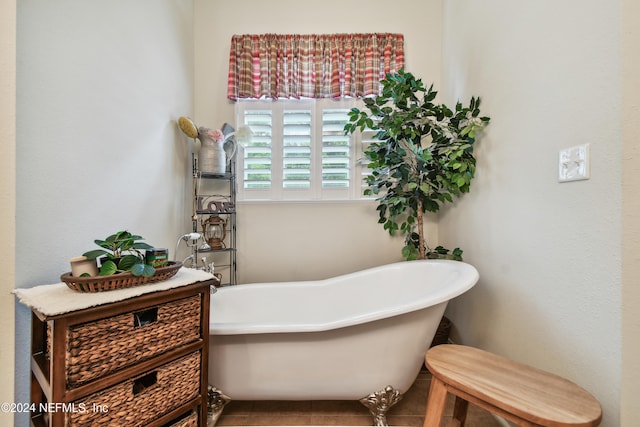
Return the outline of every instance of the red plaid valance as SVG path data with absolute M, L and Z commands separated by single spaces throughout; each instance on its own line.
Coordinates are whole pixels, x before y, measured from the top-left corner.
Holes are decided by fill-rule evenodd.
M 380 89 L 380 80 L 389 72 L 395 73 L 404 67 L 403 34 L 343 34 L 321 35 L 288 35 L 266 34 L 263 35 L 234 35 L 231 41 L 228 82 L 228 98 L 234 100 L 245 98 L 326 98 L 359 97 L 378 94 Z

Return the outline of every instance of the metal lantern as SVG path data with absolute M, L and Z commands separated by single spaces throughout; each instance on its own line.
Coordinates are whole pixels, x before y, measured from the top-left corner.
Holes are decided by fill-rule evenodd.
M 213 215 L 201 222 L 203 234 L 205 239 L 210 246 L 212 250 L 217 250 L 225 248 L 224 239 L 226 235 L 226 221 L 219 216 Z

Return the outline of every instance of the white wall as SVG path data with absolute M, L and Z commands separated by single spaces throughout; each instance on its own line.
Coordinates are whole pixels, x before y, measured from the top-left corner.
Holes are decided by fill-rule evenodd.
M 478 176 L 470 193 L 443 217 L 440 236 L 464 247 L 468 260 L 479 267 L 482 278 L 476 289 L 451 305 L 458 339 L 566 375 L 590 390 L 604 403 L 604 427 L 636 427 L 640 421 L 638 403 L 639 317 L 638 272 L 638 118 L 638 7 L 633 0 L 609 3 L 593 1 L 529 2 L 524 5 L 501 0 L 447 2 L 443 30 L 439 2 L 413 6 L 416 13 L 392 10 L 387 25 L 372 16 L 385 9 L 382 1 L 364 10 L 354 5 L 348 16 L 317 19 L 281 28 L 281 12 L 264 11 L 264 2 L 195 2 L 198 55 L 195 87 L 192 80 L 191 1 L 111 2 L 90 7 L 81 1 L 21 1 L 18 12 L 18 126 L 16 138 L 13 101 L 15 1 L 0 1 L 0 159 L 1 234 L 3 241 L 2 272 L 0 375 L 1 401 L 25 401 L 28 397 L 28 312 L 17 306 L 16 394 L 13 398 L 13 298 L 10 288 L 54 281 L 67 266 L 67 258 L 86 248 L 85 242 L 121 226 L 139 231 L 148 239 L 171 247 L 189 219 L 182 205 L 189 156 L 182 137 L 169 122 L 177 116 L 195 111 L 197 119 L 214 125 L 233 118 L 233 109 L 224 99 L 227 46 L 231 33 L 274 31 L 293 32 L 400 30 L 406 34 L 409 70 L 445 89 L 449 98 L 482 95 L 485 112 L 494 120 L 479 148 Z M 557 149 L 584 141 L 593 143 L 592 180 L 580 183 L 555 183 Z M 240 221 L 263 227 L 271 213 L 286 219 L 310 217 L 317 228 L 332 212 L 365 224 L 367 217 L 332 205 L 320 216 L 311 205 L 269 206 L 242 211 Z M 152 140 L 159 166 L 121 173 L 120 156 L 110 156 L 104 147 L 140 151 Z M 256 239 L 246 233 L 240 245 L 258 244 L 258 253 L 243 254 L 254 277 L 260 277 L 275 249 L 265 244 L 274 238 L 258 231 Z M 355 256 L 371 256 L 369 243 L 376 240 L 375 252 L 393 255 L 374 226 L 357 232 L 364 240 Z M 122 197 L 131 217 L 116 212 L 105 214 L 105 202 L 97 201 L 97 187 L 106 182 L 107 197 Z M 319 236 L 311 232 L 302 253 L 321 264 L 336 246 L 312 244 Z M 151 174 L 160 188 L 153 200 L 138 201 L 130 182 L 143 183 Z M 18 168 L 18 219 L 15 282 L 11 243 L 15 230 L 13 169 Z M 440 60 L 429 55 L 439 48 L 444 33 L 444 77 L 440 78 Z M 87 150 L 80 162 L 68 160 L 72 150 Z M 347 23 L 354 16 L 364 16 L 376 25 Z M 12 158 L 15 139 L 19 146 L 17 165 Z M 71 194 L 69 184 L 79 185 L 79 197 Z M 623 167 L 624 188 L 620 188 L 619 164 Z M 219 47 L 207 45 L 210 38 L 224 43 Z M 2 414 L 0 424 L 10 426 L 10 418 Z M 155 220 L 145 216 L 154 205 Z M 197 87 L 194 111 L 191 92 Z M 618 75 L 622 55 L 623 79 Z M 277 6 L 296 4 L 279 0 Z M 622 35 L 623 53 L 616 37 Z M 15 425 L 27 425 L 23 416 Z
M 570 378 L 593 393 L 604 406 L 604 427 L 620 426 L 621 342 L 621 90 L 620 3 L 591 0 L 516 2 L 508 0 L 458 0 L 444 6 L 444 78 L 448 99 L 483 96 L 483 112 L 493 118 L 478 151 L 478 173 L 470 194 L 443 214 L 439 226 L 442 240 L 453 239 L 466 249 L 467 260 L 478 267 L 481 279 L 477 287 L 451 304 L 449 311 L 456 326 L 456 336 L 461 342 L 485 348 Z M 591 143 L 591 180 L 570 183 L 557 183 L 558 150 L 584 143 Z
M 68 259 L 94 247 L 93 240 L 125 228 L 140 234 L 150 243 L 173 251 L 176 239 L 189 225 L 187 181 L 190 174 L 188 149 L 175 123 L 177 116 L 191 113 L 193 106 L 193 5 L 191 0 L 159 0 L 92 2 L 77 0 L 33 0 L 18 2 L 17 63 L 17 207 L 16 286 L 26 287 L 59 281 L 60 274 L 69 270 Z M 16 323 L 16 402 L 28 401 L 29 312 L 18 304 Z
M 0 5 L 0 207 L 0 237 L 3 243 L 0 247 L 0 269 L 2 276 L 0 283 L 0 329 L 2 333 L 0 353 L 0 385 L 0 402 L 13 402 L 14 366 L 14 299 L 9 293 L 15 286 L 15 173 L 16 105 L 16 83 L 15 79 L 16 65 L 16 23 L 15 19 L 16 9 L 16 0 L 1 0 Z M 9 426 L 13 424 L 13 414 L 9 412 L 0 412 L 0 425 Z
M 439 87 L 441 79 L 441 0 L 414 1 L 398 0 L 391 8 L 386 0 L 371 0 L 364 7 L 362 2 L 335 0 L 302 3 L 292 0 L 221 2 L 195 0 L 196 59 L 195 64 L 195 119 L 198 124 L 216 127 L 225 122 L 234 123 L 234 107 L 226 98 L 229 47 L 232 34 L 289 33 L 309 34 L 320 33 L 397 32 L 405 34 L 406 68 L 429 84 L 433 82 Z M 375 265 L 401 260 L 402 238 L 390 239 L 377 220 L 376 203 L 335 204 L 243 204 L 239 206 L 238 225 L 238 278 L 241 283 L 268 281 L 322 278 Z M 434 243 L 438 238 L 436 226 L 432 221 L 428 227 L 428 235 Z

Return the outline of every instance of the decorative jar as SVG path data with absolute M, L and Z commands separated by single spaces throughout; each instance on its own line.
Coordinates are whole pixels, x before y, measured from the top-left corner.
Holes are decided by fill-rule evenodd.
M 202 144 L 198 158 L 198 168 L 202 173 L 223 174 L 226 172 L 226 167 L 227 161 L 223 143 L 224 139 L 220 140 L 216 140 L 212 139 L 212 134 L 216 131 L 210 131 L 209 129 L 200 127 L 198 137 Z
M 96 259 L 90 260 L 85 256 L 81 256 L 70 259 L 71 271 L 72 276 L 76 277 L 80 277 L 81 275 L 86 273 L 90 276 L 97 276 L 99 271 L 98 270 Z

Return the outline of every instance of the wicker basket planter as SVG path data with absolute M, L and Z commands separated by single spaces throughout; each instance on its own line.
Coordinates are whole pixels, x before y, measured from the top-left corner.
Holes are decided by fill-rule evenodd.
M 126 288 L 166 280 L 175 275 L 182 266 L 182 262 L 170 262 L 166 267 L 157 267 L 154 275 L 150 277 L 136 276 L 130 273 L 122 273 L 105 276 L 77 277 L 68 272 L 61 275 L 61 281 L 67 284 L 68 287 L 79 292 L 98 292 Z

